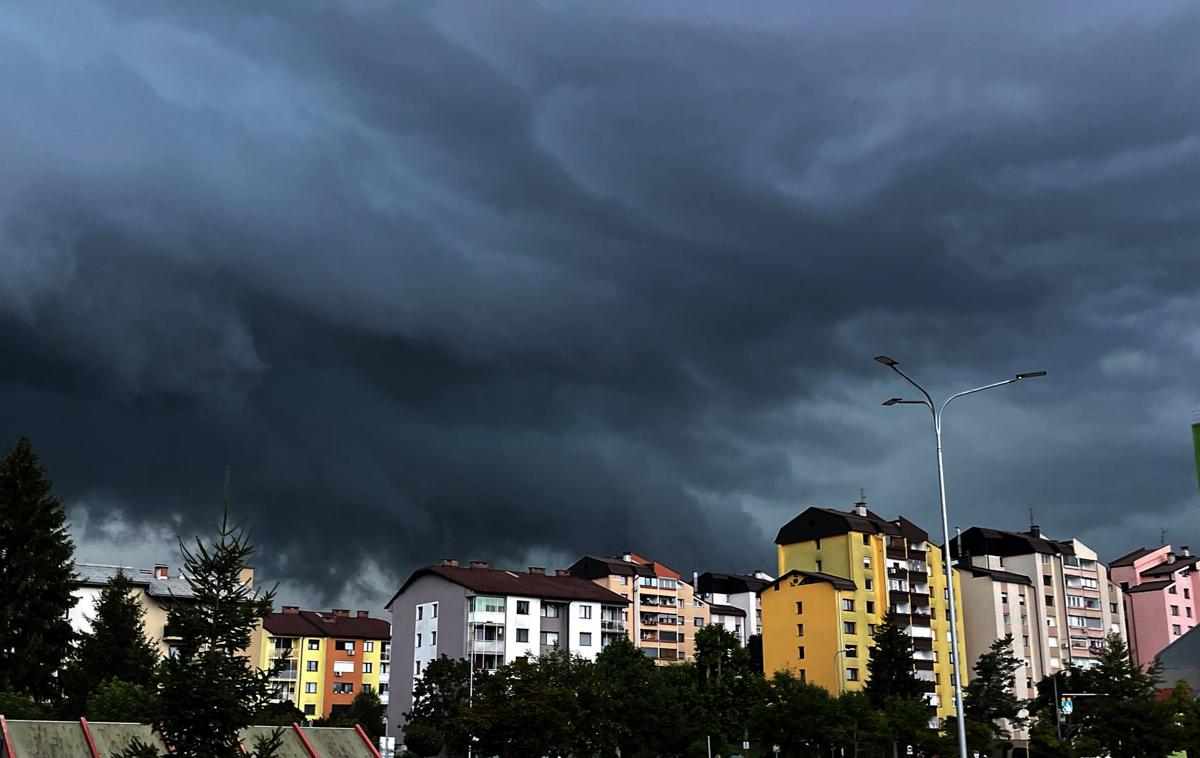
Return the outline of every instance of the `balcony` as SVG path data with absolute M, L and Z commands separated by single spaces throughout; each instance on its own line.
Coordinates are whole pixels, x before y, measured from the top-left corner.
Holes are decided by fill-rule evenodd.
M 182 631 L 178 626 L 168 625 L 164 625 L 162 636 L 164 640 L 182 639 Z
M 272 678 L 276 680 L 291 681 L 295 680 L 298 675 L 298 670 L 295 668 L 285 668 L 274 674 Z
M 624 633 L 626 630 L 625 622 L 621 620 L 602 619 L 600 623 L 602 632 L 617 632 Z
M 475 640 L 469 641 L 469 648 L 471 653 L 478 654 L 503 654 L 505 651 L 505 640 Z
M 652 618 L 642 617 L 640 620 L 640 626 L 657 626 L 658 622 L 657 618 Z
M 908 569 L 903 567 L 889 567 L 887 570 L 887 575 L 891 578 L 903 579 L 907 577 L 909 573 Z
M 916 670 L 914 673 L 916 678 L 920 681 L 931 683 L 935 682 L 935 676 L 933 670 Z

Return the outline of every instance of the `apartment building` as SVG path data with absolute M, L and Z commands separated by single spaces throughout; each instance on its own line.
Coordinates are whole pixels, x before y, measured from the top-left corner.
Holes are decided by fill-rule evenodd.
M 590 581 L 569 575 L 565 569 L 549 573 L 542 567 L 530 567 L 527 572 L 491 568 L 487 562 L 473 561 L 462 567 L 457 560 L 447 559 L 438 564 L 416 570 L 386 605 L 392 616 L 392 648 L 401 664 L 403 675 L 396 677 L 388 711 L 388 723 L 398 730 L 403 730 L 403 714 L 411 709 L 414 686 L 427 664 L 441 656 L 470 659 L 476 670 L 489 671 L 522 657 L 533 657 L 556 647 L 592 660 L 613 639 L 626 634 L 629 600 Z
M 678 572 L 663 564 L 632 553 L 625 553 L 619 556 L 584 556 L 568 569 L 571 575 L 594 583 L 628 600 L 634 606 L 625 633 L 644 654 L 661 665 L 694 659 L 695 650 L 694 633 L 710 622 L 709 607 L 689 583 L 683 580 Z
M 179 638 L 175 631 L 167 625 L 168 610 L 171 602 L 190 602 L 193 598 L 191 587 L 180 572 L 172 576 L 167 564 L 159 564 L 150 569 L 112 565 L 75 563 L 77 586 L 73 593 L 76 601 L 68 616 L 73 630 L 80 634 L 90 632 L 96 604 L 103 589 L 120 571 L 134 584 L 134 596 L 144 611 L 144 630 L 147 640 L 165 657 L 171 655 L 173 646 Z M 245 580 L 252 583 L 253 573 L 248 570 Z
M 1109 567 L 1111 581 L 1122 588 L 1129 646 L 1136 662 L 1144 666 L 1150 665 L 1161 651 L 1195 626 L 1197 613 L 1196 595 L 1200 588 L 1200 572 L 1196 569 L 1200 557 L 1192 556 L 1186 545 L 1177 554 L 1170 545 L 1157 548 L 1141 548 L 1110 562 Z
M 282 612 L 272 613 L 262 621 L 259 666 L 265 670 L 281 662 L 282 669 L 273 676 L 277 701 L 292 703 L 309 718 L 327 717 L 349 708 L 355 696 L 361 691 L 375 691 L 385 703 L 389 698 L 391 629 L 387 620 L 371 618 L 367 611 L 359 610 L 352 615 L 348 609 L 333 609 L 329 612 L 306 611 L 294 606 L 284 606 Z
M 1027 663 L 1017 674 L 1018 697 L 1032 696 L 1035 682 L 1070 665 L 1091 666 L 1104 648 L 1105 636 L 1111 632 L 1126 636 L 1122 591 L 1111 581 L 1106 566 L 1097 560 L 1096 553 L 1078 540 L 1054 540 L 1044 537 L 1036 524 L 1026 532 L 1010 532 L 974 526 L 951 541 L 952 553 L 963 577 L 963 609 L 971 623 L 967 630 L 967 662 L 972 665 L 997 637 L 1013 635 L 1016 655 Z
M 776 539 L 779 577 L 759 592 L 763 615 L 763 652 L 765 673 L 787 670 L 834 693 L 858 690 L 865 685 L 872 636 L 890 608 L 898 615 L 913 643 L 915 676 L 926 684 L 926 697 L 933 711 L 930 724 L 953 713 L 953 659 L 951 655 L 949 614 L 941 553 L 928 539 L 928 534 L 904 517 L 888 521 L 870 511 L 862 500 L 849 511 L 810 507 L 780 529 Z
M 737 635 L 742 645 L 746 645 L 750 637 L 762 634 L 762 616 L 759 592 L 773 581 L 773 577 L 760 570 L 748 575 L 706 572 L 697 575 L 694 580 L 694 588 L 708 606 L 711 623 L 720 625 Z

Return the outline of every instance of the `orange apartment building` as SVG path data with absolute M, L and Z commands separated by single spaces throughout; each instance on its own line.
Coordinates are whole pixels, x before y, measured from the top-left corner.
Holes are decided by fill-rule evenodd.
M 571 575 L 591 581 L 629 600 L 631 604 L 621 619 L 602 619 L 602 644 L 606 644 L 614 636 L 625 635 L 649 657 L 657 663 L 669 663 L 694 659 L 695 650 L 694 633 L 710 622 L 709 606 L 680 575 L 668 566 L 632 553 L 626 553 L 620 556 L 585 556 L 568 569 Z

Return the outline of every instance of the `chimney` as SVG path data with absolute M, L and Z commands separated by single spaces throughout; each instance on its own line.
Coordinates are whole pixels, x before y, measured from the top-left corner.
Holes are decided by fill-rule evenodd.
M 1182 545 L 1181 548 L 1181 553 L 1182 557 L 1190 557 L 1190 550 L 1188 545 Z
M 1173 564 L 1176 560 L 1176 554 L 1173 552 L 1167 552 L 1167 564 Z
M 169 579 L 169 570 L 167 565 L 163 564 L 156 564 L 154 567 L 154 577 L 157 579 Z
M 473 560 L 469 562 L 469 567 L 473 569 L 485 569 L 489 567 L 489 562 L 487 561 Z
M 569 575 L 569 572 L 565 569 L 555 569 L 555 576 L 560 577 L 564 577 Z
M 528 574 L 545 575 L 545 568 L 543 567 L 532 566 L 528 567 Z
M 300 610 L 298 606 L 288 606 L 286 605 L 282 607 L 282 612 L 285 614 L 299 614 Z
M 333 608 L 332 611 L 333 616 L 339 618 L 349 618 L 349 609 L 341 609 Z
M 441 566 L 452 567 L 459 567 L 459 560 L 452 558 L 443 558 L 441 562 Z
M 625 562 L 632 562 L 632 554 L 628 553 L 624 553 L 621 559 Z
M 369 618 L 369 613 L 365 610 L 356 610 L 356 618 L 360 619 L 364 619 Z
M 1030 528 L 1029 533 L 1032 537 L 1039 538 L 1041 537 L 1040 526 L 1036 524 L 1031 524 Z
M 867 506 L 865 500 L 860 500 L 855 503 L 852 509 L 853 514 L 862 517 L 867 517 Z

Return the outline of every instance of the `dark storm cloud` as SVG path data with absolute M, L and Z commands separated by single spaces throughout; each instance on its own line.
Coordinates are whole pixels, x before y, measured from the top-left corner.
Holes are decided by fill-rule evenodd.
M 633 548 L 688 569 L 769 567 L 772 530 L 806 504 L 845 506 L 863 486 L 876 509 L 936 526 L 927 419 L 877 402 L 904 389 L 869 358 L 891 352 L 940 389 L 964 387 L 1029 367 L 1051 369 L 1051 379 L 964 402 L 947 422 L 950 492 L 960 525 L 1023 526 L 1028 505 L 1051 534 L 1077 534 L 1107 555 L 1155 540 L 1161 525 L 1182 541 L 1196 521 L 1196 493 L 1186 432 L 1200 364 L 1197 234 L 1199 14 L 1189 6 L 1056 8 L 1053 16 L 1000 7 L 852 16 L 841 6 L 577 3 L 481 4 L 204 4 L 149 8 L 120 3 L 10 9 L 0 14 L 0 167 L 0 415 L 9 433 L 33 435 L 64 494 L 92 514 L 105 510 L 186 529 L 212 521 L 223 465 L 233 465 L 235 505 L 253 521 L 264 572 L 332 596 L 379 600 L 380 591 L 355 578 L 366 560 L 397 574 L 447 554 L 512 564 Z M 93 544 L 106 545 L 127 532 L 113 527 Z

